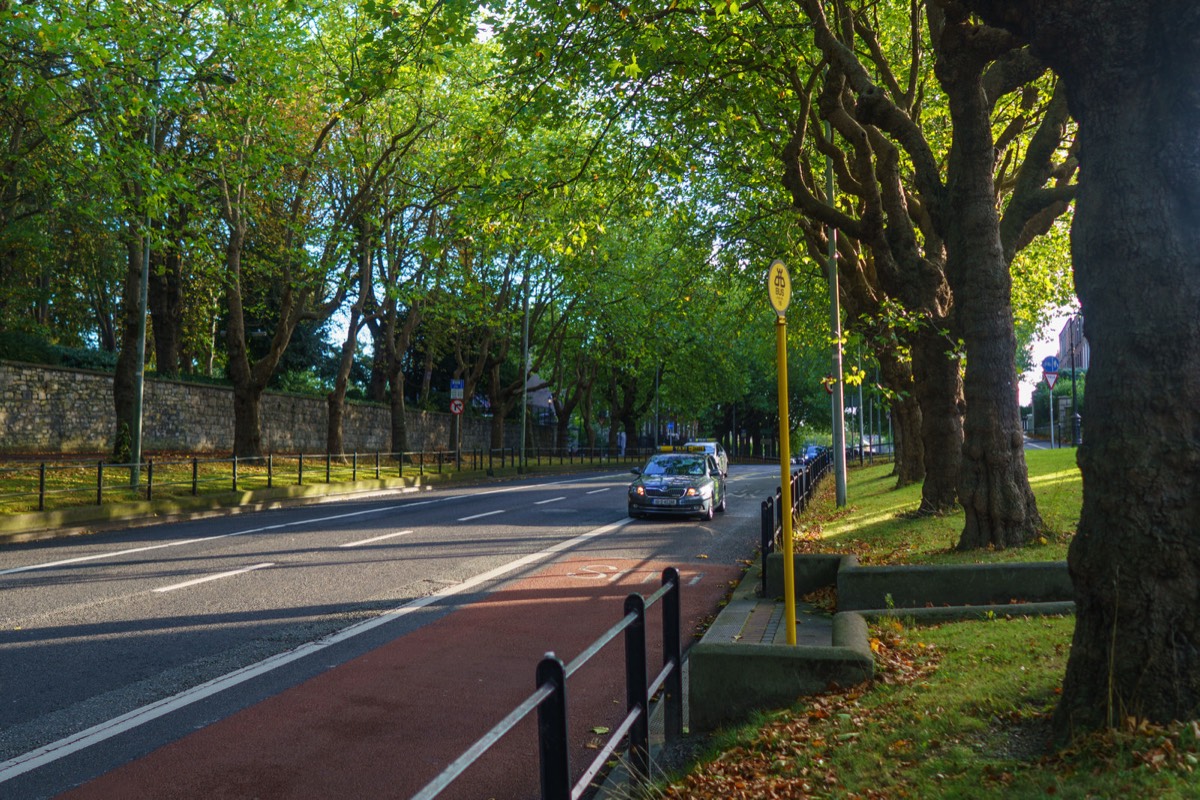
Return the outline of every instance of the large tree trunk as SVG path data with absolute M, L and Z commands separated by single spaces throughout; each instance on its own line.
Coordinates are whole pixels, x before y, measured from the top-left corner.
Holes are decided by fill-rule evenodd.
M 971 24 L 947 24 L 935 73 L 947 94 L 955 134 L 947 166 L 946 227 L 946 277 L 955 298 L 954 329 L 961 337 L 966 351 L 966 371 L 962 382 L 966 408 L 958 496 L 965 513 L 965 525 L 958 544 L 960 550 L 988 547 L 1004 548 L 1020 545 L 1037 534 L 1041 521 L 1027 474 L 1019 411 L 1009 268 L 1002 249 L 994 181 L 995 149 L 989 100 L 983 85 L 983 62 L 970 41 Z
M 1128 0 L 1086 4 L 1043 1 L 1039 3 L 973 3 L 1029 39 L 1066 83 L 1071 112 L 1079 124 L 1080 184 L 1072 236 L 1077 291 L 1082 302 L 1091 353 L 1083 443 L 1078 454 L 1084 487 L 1082 515 L 1068 557 L 1075 593 L 1077 622 L 1055 724 L 1060 739 L 1131 716 L 1160 722 L 1200 717 L 1200 315 L 1200 225 L 1200 165 L 1195 142 L 1200 99 L 1194 88 L 1200 72 L 1200 6 L 1184 0 L 1150 3 Z
M 921 409 L 921 426 L 920 435 L 925 462 L 925 475 L 919 512 L 925 514 L 946 513 L 955 507 L 963 438 L 962 417 L 962 389 L 958 359 L 946 355 L 951 344 L 937 331 L 923 324 L 915 334 L 912 343 L 913 366 L 916 399 Z

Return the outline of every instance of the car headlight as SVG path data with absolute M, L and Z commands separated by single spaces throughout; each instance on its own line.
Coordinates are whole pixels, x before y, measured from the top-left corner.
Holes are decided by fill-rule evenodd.
M 695 487 L 689 487 L 686 491 L 686 496 L 691 497 L 699 496 L 702 493 Z
M 645 495 L 645 491 L 643 486 L 639 485 L 637 486 L 631 487 L 630 492 L 631 494 L 635 494 L 640 497 Z

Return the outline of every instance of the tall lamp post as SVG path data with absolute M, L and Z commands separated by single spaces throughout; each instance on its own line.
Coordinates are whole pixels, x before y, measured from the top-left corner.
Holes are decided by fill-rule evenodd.
M 131 458 L 130 487 L 137 490 L 140 480 L 140 469 L 142 457 L 143 415 L 148 305 L 148 285 L 151 250 L 151 212 L 149 200 L 151 189 L 148 181 L 145 190 L 147 204 L 145 217 L 138 303 L 138 313 L 136 355 L 132 416 L 130 423 L 130 454 Z M 160 61 L 156 58 L 154 64 L 154 93 L 150 106 L 151 115 L 148 141 L 151 164 L 157 160 L 157 121 L 159 110 L 159 91 L 162 84 L 179 82 L 188 83 L 232 85 L 236 80 L 233 75 L 223 72 L 204 71 L 182 78 L 178 81 L 160 76 Z
M 1078 447 L 1081 443 L 1081 417 L 1078 411 L 1076 380 L 1076 330 L 1080 318 L 1076 315 L 1071 317 L 1071 369 L 1072 391 L 1072 445 Z

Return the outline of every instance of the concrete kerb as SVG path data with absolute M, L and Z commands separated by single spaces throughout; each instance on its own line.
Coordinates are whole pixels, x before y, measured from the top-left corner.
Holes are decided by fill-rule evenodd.
M 874 662 L 869 645 L 866 621 L 856 613 L 838 613 L 830 622 L 830 645 L 790 645 L 778 643 L 779 637 L 771 637 L 771 642 L 748 641 L 743 634 L 752 612 L 762 603 L 755 595 L 761 576 L 756 566 L 749 569 L 730 600 L 701 640 L 689 652 L 689 679 L 688 701 L 691 730 L 695 732 L 711 731 L 722 725 L 741 721 L 753 710 L 787 707 L 801 696 L 827 691 L 831 686 L 852 686 L 873 677 Z
M 762 618 L 764 605 L 781 606 L 778 595 L 782 594 L 782 555 L 772 554 L 768 559 L 765 583 L 757 565 L 749 569 L 728 603 L 701 640 L 689 653 L 689 715 L 693 731 L 710 731 L 722 725 L 743 721 L 753 710 L 789 707 L 801 696 L 825 691 L 831 686 L 850 686 L 872 678 L 874 662 L 869 643 L 868 622 L 888 618 L 926 622 L 1066 614 L 1074 612 L 1073 591 L 1065 562 L 919 566 L 862 567 L 855 557 L 832 554 L 794 556 L 796 596 L 828 586 L 836 586 L 839 612 L 832 617 L 830 645 L 783 645 L 784 635 L 760 637 L 751 619 Z M 798 634 L 814 615 L 805 613 L 803 604 L 798 604 Z M 759 585 L 767 586 L 767 599 L 755 595 Z

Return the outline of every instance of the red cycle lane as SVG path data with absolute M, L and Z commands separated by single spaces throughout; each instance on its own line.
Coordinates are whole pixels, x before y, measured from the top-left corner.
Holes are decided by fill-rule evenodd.
M 409 798 L 531 693 L 537 661 L 549 650 L 567 663 L 623 617 L 623 599 L 633 591 L 648 596 L 658 589 L 665 564 L 604 558 L 560 560 L 432 623 L 112 771 L 62 796 L 74 800 L 101 798 Z M 567 681 L 572 773 L 577 779 L 607 737 L 593 733 L 593 728 L 615 728 L 625 711 L 623 637 L 619 637 Z M 462 800 L 520 800 L 538 797 L 536 715 L 529 715 L 440 796 Z M 716 611 L 739 567 L 706 564 L 680 567 L 684 647 L 691 641 L 691 632 Z M 652 676 L 661 666 L 661 602 L 647 613 L 647 634 Z

